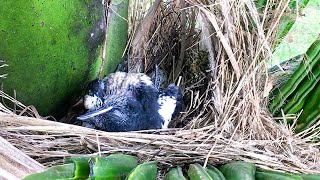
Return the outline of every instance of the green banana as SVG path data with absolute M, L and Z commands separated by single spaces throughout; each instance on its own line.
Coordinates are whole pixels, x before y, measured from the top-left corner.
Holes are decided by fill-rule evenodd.
M 177 166 L 179 167 L 173 168 L 171 168 L 169 172 L 165 175 L 165 180 L 186 180 L 186 179 L 183 174 L 181 167 Z
M 129 175 L 126 179 L 129 180 L 156 180 L 157 176 L 157 163 L 156 161 L 152 161 L 150 162 L 146 162 L 137 166 L 136 168 L 131 171 Z
M 98 157 L 92 158 L 90 177 L 93 180 L 102 180 L 125 179 L 126 176 L 138 165 L 137 158 L 133 156 L 121 154 L 113 154 L 106 157 Z
M 212 179 L 217 180 L 226 180 L 226 179 L 222 173 L 215 167 L 210 165 L 208 165 L 206 171 L 211 177 Z
M 246 162 L 240 161 L 237 162 L 229 163 L 222 166 L 219 169 L 227 180 L 255 180 L 255 176 L 256 168 L 254 164 Z
M 73 174 L 74 174 L 73 178 L 76 179 L 80 180 L 84 179 L 84 180 L 88 178 L 90 173 L 90 163 L 89 165 L 90 158 L 88 157 L 66 157 L 64 161 L 64 164 L 73 163 L 74 165 L 74 169 Z
M 189 167 L 188 171 L 188 175 L 190 179 L 191 180 L 213 180 L 213 178 L 211 178 L 211 177 L 201 165 L 197 163 L 193 164 L 190 164 Z
M 90 179 L 96 179 L 111 180 L 116 179 L 139 180 L 155 180 L 157 177 L 157 161 L 146 162 L 137 166 L 137 158 L 133 156 L 120 154 L 113 154 L 106 157 L 97 157 L 93 158 L 87 157 L 69 157 L 65 159 L 64 165 L 60 165 L 49 168 L 45 171 L 27 176 L 23 180 L 32 180 L 45 179 L 60 180 L 64 179 L 73 180 L 83 180 L 88 178 L 89 172 L 89 161 L 91 161 L 91 166 Z M 320 174 L 293 174 L 259 168 L 255 168 L 254 164 L 240 161 L 226 164 L 220 167 L 220 171 L 213 166 L 209 165 L 204 169 L 199 163 L 189 164 L 188 175 L 190 180 L 249 180 L 255 179 L 260 180 L 320 180 Z M 164 177 L 165 180 L 186 180 L 183 174 L 181 167 L 176 167 L 171 169 Z
M 303 180 L 320 180 L 320 174 L 297 174 L 303 178 Z
M 73 171 L 74 169 L 75 168 L 73 163 L 71 163 L 67 164 L 54 166 L 42 172 L 32 174 L 27 176 L 22 179 L 25 180 L 31 180 L 48 179 L 52 180 L 65 179 L 73 179 L 74 175 Z
M 272 179 L 287 180 L 303 180 L 303 178 L 299 175 L 298 175 L 287 173 L 277 171 L 261 169 L 262 168 L 258 168 L 256 172 L 256 180 L 268 180 Z
M 293 177 L 291 176 L 278 174 L 265 172 L 256 172 L 255 176 L 256 180 L 272 180 L 270 179 L 275 180 L 304 180 L 299 176 L 295 176 Z

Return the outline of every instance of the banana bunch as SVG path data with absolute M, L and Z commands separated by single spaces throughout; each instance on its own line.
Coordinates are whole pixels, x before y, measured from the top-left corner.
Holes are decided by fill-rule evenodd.
M 217 168 L 213 166 L 209 165 L 205 168 L 199 164 L 198 163 L 192 164 L 189 165 L 189 168 L 187 173 L 190 180 L 244 180 L 242 179 L 250 180 L 254 180 L 255 178 L 255 174 L 256 168 L 253 164 L 240 161 L 238 162 L 237 162 L 226 164 Z M 182 179 L 180 180 L 186 179 L 183 175 L 182 171 L 180 167 L 176 167 L 178 168 L 173 168 L 166 174 L 165 179 L 166 180 L 175 180 Z
M 300 132 L 311 126 L 313 124 L 320 119 L 320 102 L 319 104 L 320 96 L 320 41 L 316 41 L 309 49 L 306 54 L 307 57 L 304 62 L 302 62 L 296 71 L 292 75 L 286 83 L 281 88 L 274 90 L 271 102 L 269 108 L 272 114 L 276 116 L 281 116 L 281 108 L 285 114 L 295 114 L 303 110 L 297 121 L 297 125 L 295 131 Z
M 128 155 L 120 154 L 113 154 L 106 157 L 75 157 L 67 158 L 64 165 L 60 165 L 52 167 L 43 172 L 38 173 L 30 175 L 24 178 L 24 180 L 32 180 L 45 179 L 56 180 L 60 179 L 81 180 L 89 179 L 94 180 L 116 180 L 120 179 L 135 180 L 143 180 L 156 179 L 157 173 L 157 162 L 153 161 L 143 163 L 139 165 L 136 157 Z
M 223 165 L 217 168 L 208 164 L 206 168 L 197 163 L 189 165 L 189 169 L 184 171 L 180 166 L 172 168 L 165 174 L 164 178 L 158 177 L 157 162 L 155 161 L 145 162 L 139 165 L 136 157 L 128 155 L 118 154 L 113 154 L 106 157 L 75 157 L 67 158 L 64 165 L 55 166 L 48 169 L 46 171 L 30 175 L 24 178 L 24 180 L 33 180 L 42 179 L 59 180 L 63 179 L 78 180 L 92 179 L 93 180 L 116 180 L 120 179 L 127 180 L 154 180 L 158 178 L 168 180 L 234 180 L 269 180 L 273 179 L 286 180 L 311 180 L 320 179 L 320 175 L 302 174 L 293 174 L 256 168 L 254 164 L 241 161 L 234 162 Z
M 189 165 L 188 173 L 188 178 L 185 177 L 181 168 L 180 167 L 172 168 L 166 175 L 164 179 L 167 180 L 184 180 L 188 179 L 193 180 L 320 180 L 320 174 L 293 174 L 276 171 L 268 170 L 257 168 L 254 164 L 241 161 L 230 163 L 220 166 L 219 168 L 209 165 L 205 168 L 198 164 L 193 164 Z

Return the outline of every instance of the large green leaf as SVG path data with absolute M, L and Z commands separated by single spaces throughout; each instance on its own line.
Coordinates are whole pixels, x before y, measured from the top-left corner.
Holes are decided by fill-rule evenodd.
M 302 11 L 300 16 L 296 20 L 287 34 L 283 39 L 281 43 L 278 45 L 273 53 L 272 57 L 269 62 L 269 67 L 272 67 L 281 63 L 289 60 L 297 56 L 305 54 L 311 45 L 316 41 L 319 36 L 320 30 L 320 17 L 319 19 L 320 11 L 320 0 L 310 0 L 306 6 Z
M 82 93 L 88 81 L 94 79 L 97 75 L 101 64 L 100 53 L 100 49 L 104 36 L 104 25 L 103 6 L 100 0 L 61 0 L 57 1 L 47 0 L 36 1 L 30 0 L 20 0 L 14 1 L 0 0 L 0 59 L 10 66 L 4 68 L 0 68 L 0 74 L 8 74 L 6 79 L 0 79 L 6 93 L 13 96 L 13 92 L 15 89 L 17 99 L 26 105 L 34 105 L 41 115 L 54 115 L 58 117 L 62 116 L 67 107 Z

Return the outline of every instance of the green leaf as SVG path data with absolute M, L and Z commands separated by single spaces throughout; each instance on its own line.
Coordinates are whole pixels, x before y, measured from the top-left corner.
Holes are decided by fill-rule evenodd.
M 297 113 L 300 109 L 299 108 L 299 104 L 304 104 L 305 100 L 310 93 L 316 86 L 318 82 L 320 79 L 320 67 L 316 67 L 313 71 L 310 72 L 309 76 L 306 77 L 302 83 L 300 83 L 299 87 L 294 94 L 294 98 L 293 96 L 286 104 L 283 109 L 285 113 L 286 114 L 290 114 Z
M 302 11 L 301 15 L 296 19 L 296 21 L 282 41 L 278 46 L 273 53 L 273 57 L 268 62 L 269 67 L 272 67 L 297 56 L 305 54 L 311 45 L 316 41 L 319 36 L 320 30 L 320 20 L 319 16 L 320 12 L 320 1 L 316 0 L 311 0 Z
M 283 106 L 288 97 L 291 96 L 305 79 L 310 72 L 320 61 L 320 41 L 316 41 L 309 49 L 307 52 L 307 56 L 308 56 L 305 61 L 301 62 L 300 65 L 285 84 L 279 89 L 274 90 L 273 94 L 274 96 L 270 103 L 269 108 L 272 114 L 274 114 L 278 111 L 281 106 Z
M 257 0 L 256 3 L 256 7 L 258 11 L 258 12 L 262 12 L 265 7 L 265 6 L 267 2 L 267 0 Z
M 309 127 L 313 124 L 318 120 L 320 119 L 320 82 L 317 82 L 319 83 L 315 86 L 318 87 L 314 89 L 311 94 L 306 101 L 305 106 L 302 108 L 304 109 L 297 121 L 297 125 L 295 129 L 296 134 L 297 133 L 302 131 Z
M 4 0 L 0 0 L 0 15 L 0 59 L 5 61 L 8 66 L 0 69 L 0 74 L 8 74 L 7 78 L 1 78 L 0 82 L 3 86 L 4 92 L 12 96 L 15 89 L 19 101 L 27 105 L 34 105 L 39 113 L 43 116 L 53 115 L 57 120 L 64 116 L 70 105 L 76 101 L 83 93 L 85 84 L 97 77 L 101 63 L 101 46 L 104 38 L 103 11 L 103 6 L 100 0 L 44 0 L 38 1 L 22 0 L 18 1 Z
M 294 10 L 298 7 L 304 8 L 309 1 L 310 0 L 291 0 L 290 4 L 289 2 L 289 7 Z M 300 6 L 297 6 L 297 2 L 298 4 Z

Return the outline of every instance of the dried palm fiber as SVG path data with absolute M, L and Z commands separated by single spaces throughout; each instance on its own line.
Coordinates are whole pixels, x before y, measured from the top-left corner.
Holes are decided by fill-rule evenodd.
M 156 63 L 160 63 L 160 67 L 167 71 L 168 77 L 168 82 L 176 82 L 181 77 L 181 86 L 184 90 L 184 96 L 187 102 L 186 109 L 171 126 L 180 128 L 164 130 L 137 132 L 115 133 L 102 132 L 82 127 L 34 118 L 18 116 L 3 107 L 0 119 L 0 135 L 27 154 L 43 164 L 49 166 L 61 162 L 61 157 L 73 155 L 88 154 L 92 155 L 114 153 L 128 153 L 138 155 L 142 160 L 153 159 L 167 166 L 200 161 L 213 164 L 219 164 L 235 160 L 243 160 L 254 163 L 261 167 L 265 167 L 293 172 L 320 173 L 320 160 L 319 143 L 312 143 L 312 139 L 319 134 L 319 125 L 315 125 L 301 134 L 294 135 L 291 126 L 276 123 L 267 109 L 266 90 L 270 83 L 265 65 L 267 59 L 270 55 L 274 36 L 279 20 L 287 5 L 287 1 L 282 1 L 277 4 L 272 1 L 268 1 L 269 6 L 261 15 L 257 11 L 252 0 L 234 0 L 230 1 L 222 0 L 212 2 L 191 0 L 187 1 L 158 1 L 150 8 L 149 15 L 141 19 L 139 27 L 133 20 L 131 37 L 128 46 L 130 52 L 129 63 L 129 71 L 148 71 Z M 134 6 L 142 12 L 142 3 L 135 1 Z M 1 97 L 7 96 L 2 92 Z

